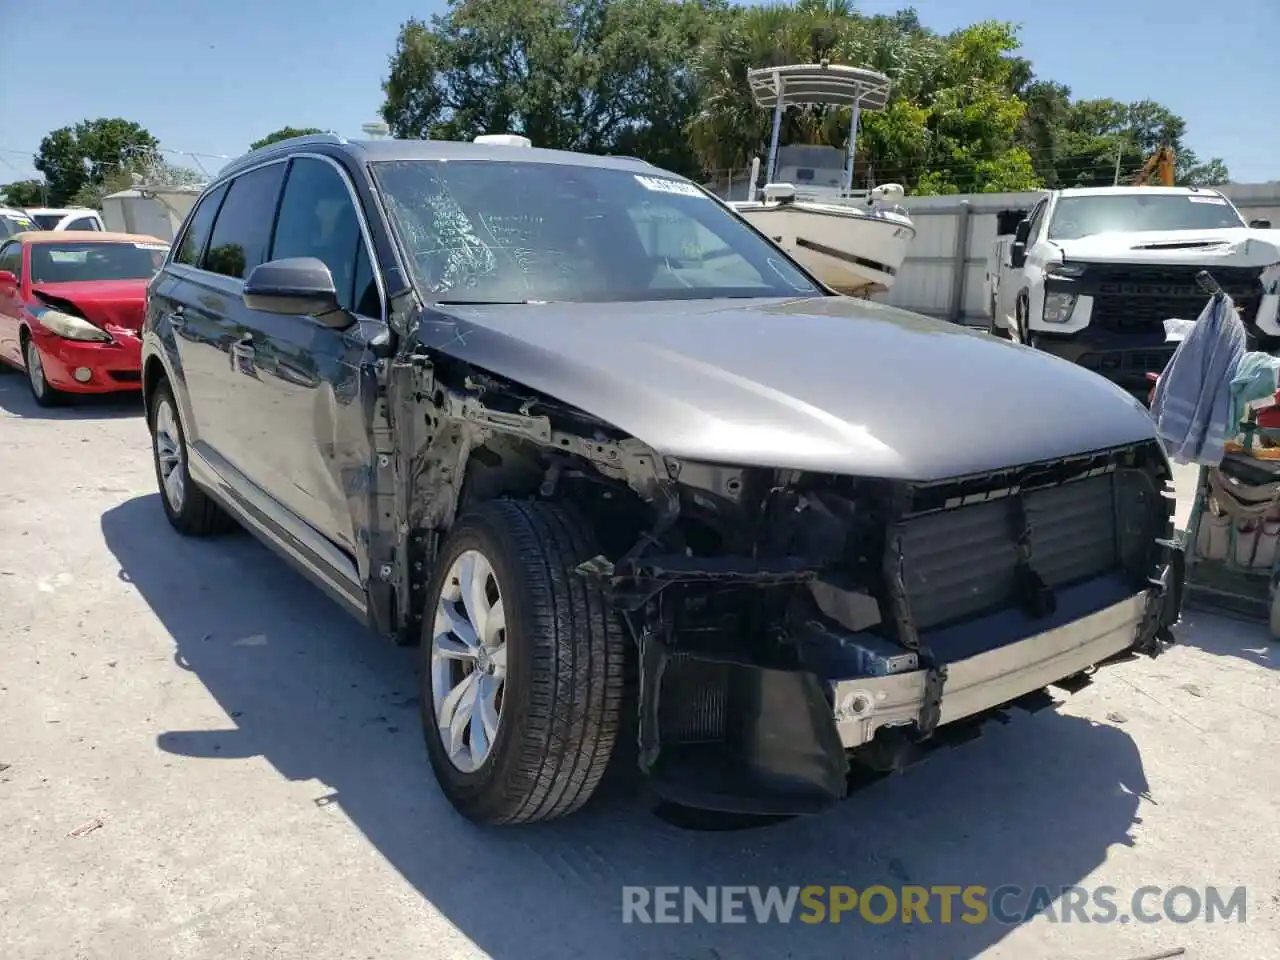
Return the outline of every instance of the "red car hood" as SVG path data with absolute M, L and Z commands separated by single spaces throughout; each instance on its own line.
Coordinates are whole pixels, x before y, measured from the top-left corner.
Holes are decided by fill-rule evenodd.
M 71 282 L 34 284 L 32 288 L 39 298 L 56 310 L 62 304 L 70 305 L 92 324 L 110 332 L 113 328 L 137 334 L 141 329 L 145 308 L 145 299 L 148 280 L 144 279 Z

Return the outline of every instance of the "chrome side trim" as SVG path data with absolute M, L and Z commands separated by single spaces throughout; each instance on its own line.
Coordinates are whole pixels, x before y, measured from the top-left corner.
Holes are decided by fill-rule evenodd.
M 1080 672 L 1132 646 L 1149 600 L 1146 591 L 1069 624 L 947 665 L 948 673 L 942 692 L 940 726 L 998 706 Z M 924 703 L 927 671 L 920 670 L 896 675 L 850 679 L 831 684 L 837 729 L 846 749 L 868 743 L 881 727 L 914 723 Z
M 367 617 L 367 598 L 356 567 L 350 558 L 279 504 L 201 442 L 188 448 L 188 465 L 192 480 L 244 523 L 251 527 L 274 549 L 296 565 L 314 581 L 361 618 Z

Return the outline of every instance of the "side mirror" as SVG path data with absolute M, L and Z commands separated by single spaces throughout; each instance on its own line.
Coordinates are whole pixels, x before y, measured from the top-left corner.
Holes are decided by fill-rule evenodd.
M 1268 219 L 1257 219 L 1249 221 L 1249 227 L 1256 229 L 1272 229 L 1272 222 Z
M 16 275 L 9 271 L 0 271 L 0 291 L 11 294 L 16 290 L 18 283 Z
M 1013 268 L 1021 268 L 1025 265 L 1027 257 L 1026 244 L 1024 240 L 1015 240 L 1010 249 L 1010 263 Z
M 312 316 L 326 326 L 345 327 L 350 325 L 352 317 L 340 308 L 332 274 L 324 263 L 317 258 L 303 257 L 277 260 L 261 264 L 253 269 L 244 283 L 242 297 L 246 306 L 252 310 L 298 316 Z
M 1014 241 L 1021 244 L 1025 247 L 1026 242 L 1029 238 L 1030 228 L 1031 224 L 1030 219 L 1024 219 L 1016 226 Z

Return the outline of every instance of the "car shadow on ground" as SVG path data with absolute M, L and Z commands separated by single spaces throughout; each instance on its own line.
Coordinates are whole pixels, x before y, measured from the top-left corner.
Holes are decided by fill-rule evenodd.
M 1215 656 L 1236 658 L 1274 670 L 1280 670 L 1280 641 L 1272 638 L 1267 623 L 1235 617 L 1201 608 L 1184 609 L 1181 622 L 1174 630 L 1178 641 Z
M 135 417 L 143 415 L 141 392 L 125 392 L 96 395 L 77 395 L 68 397 L 63 403 L 55 407 L 43 408 L 36 403 L 24 373 L 0 363 L 0 414 L 6 413 L 25 419 L 62 420 L 87 420 Z
M 396 870 L 482 950 L 495 958 L 642 957 L 716 958 L 805 956 L 972 958 L 1010 933 L 1009 925 L 943 923 L 935 907 L 929 924 L 875 924 L 847 915 L 842 923 L 633 925 L 622 923 L 623 885 L 849 885 L 969 885 L 1061 888 L 1080 883 L 1105 860 L 1112 844 L 1133 845 L 1130 830 L 1147 784 L 1139 751 L 1124 731 L 1046 710 L 1032 715 L 1015 711 L 1008 725 L 993 725 L 982 739 L 866 788 L 826 815 L 737 832 L 693 832 L 662 822 L 641 795 L 600 797 L 578 815 L 553 824 L 484 830 L 465 822 L 443 799 L 430 774 L 418 724 L 415 657 L 370 635 L 266 549 L 243 533 L 197 543 L 172 533 L 153 494 L 130 500 L 102 516 L 102 531 L 126 581 L 138 590 L 173 637 L 175 668 L 194 672 L 228 716 L 224 730 L 155 731 L 162 750 L 209 761 L 261 756 L 290 781 L 321 781 L 312 803 L 337 806 Z

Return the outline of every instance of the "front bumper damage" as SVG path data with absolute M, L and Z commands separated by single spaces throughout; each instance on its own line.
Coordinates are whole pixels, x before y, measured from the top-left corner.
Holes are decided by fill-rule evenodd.
M 1129 652 L 1155 652 L 1169 642 L 1144 635 L 1151 624 L 1164 621 L 1167 627 L 1176 619 L 1169 596 L 1153 589 L 1127 598 L 1084 617 L 1021 640 L 947 664 L 938 704 L 940 726 L 992 710 Z M 871 743 L 879 731 L 904 726 L 920 727 L 919 718 L 931 693 L 927 669 L 894 675 L 834 681 L 829 687 L 839 739 L 847 750 Z
M 701 560 L 676 554 L 584 564 L 579 572 L 602 580 L 631 626 L 639 648 L 637 680 L 639 764 L 655 792 L 668 801 L 727 814 L 816 814 L 845 797 L 854 764 L 882 771 L 903 769 L 937 747 L 975 737 L 981 724 L 1012 704 L 1032 709 L 1052 703 L 1044 688 L 1080 689 L 1095 666 L 1140 654 L 1155 656 L 1173 642 L 1170 630 L 1180 616 L 1183 575 L 1182 550 L 1172 539 L 1159 538 L 1155 571 L 1140 587 L 1121 569 L 1058 589 L 1047 609 L 1014 607 L 922 630 L 899 632 L 897 641 L 849 630 L 806 605 L 798 614 L 795 595 L 813 596 L 828 573 L 798 558 Z M 728 642 L 745 624 L 754 625 L 745 641 Z

